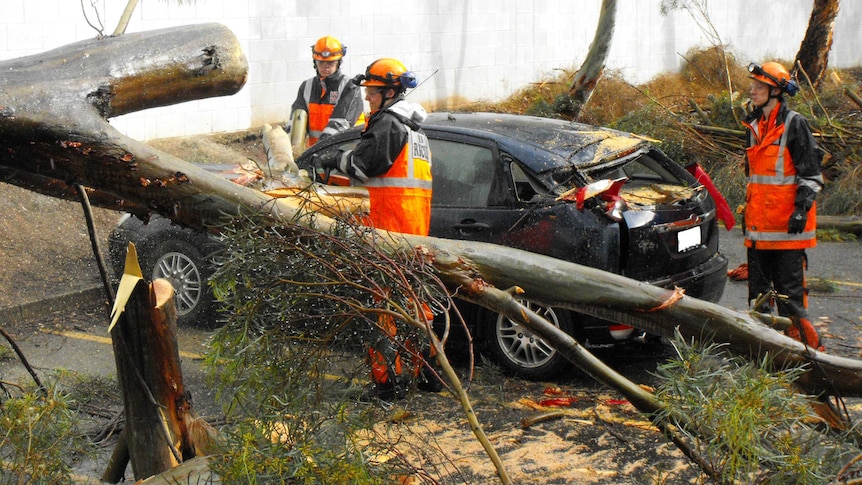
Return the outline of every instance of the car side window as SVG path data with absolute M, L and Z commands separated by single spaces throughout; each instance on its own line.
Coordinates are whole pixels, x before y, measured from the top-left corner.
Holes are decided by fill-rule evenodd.
M 516 195 L 519 201 L 527 202 L 533 199 L 539 192 L 537 189 L 538 185 L 535 185 L 526 174 L 519 164 L 511 160 L 510 166 L 510 170 L 514 184 Z
M 431 139 L 433 181 L 432 204 L 437 206 L 458 207 L 486 207 L 497 170 L 497 163 L 492 150 L 486 147 L 439 139 Z

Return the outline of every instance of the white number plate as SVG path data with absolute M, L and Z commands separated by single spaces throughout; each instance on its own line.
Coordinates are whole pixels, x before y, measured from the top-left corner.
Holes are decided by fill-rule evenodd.
M 701 244 L 701 228 L 699 226 L 681 231 L 677 233 L 678 245 L 678 251 L 683 252 Z

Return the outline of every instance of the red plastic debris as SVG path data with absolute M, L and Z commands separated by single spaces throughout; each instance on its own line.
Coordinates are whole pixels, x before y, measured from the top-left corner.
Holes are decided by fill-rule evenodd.
M 728 271 L 727 276 L 731 279 L 738 281 L 744 281 L 748 280 L 749 275 L 748 264 L 743 262 L 740 266 L 732 270 Z
M 577 402 L 577 398 L 573 397 L 560 397 L 556 398 L 546 399 L 539 402 L 540 406 L 553 407 L 568 407 L 572 405 Z

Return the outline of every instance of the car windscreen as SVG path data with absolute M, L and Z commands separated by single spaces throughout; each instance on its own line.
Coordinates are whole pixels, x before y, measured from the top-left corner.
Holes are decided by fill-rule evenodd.
M 678 176 L 673 173 L 665 161 L 651 153 L 628 159 L 624 163 L 610 167 L 598 167 L 597 169 L 583 172 L 593 180 L 627 178 L 630 182 L 639 184 L 652 183 L 680 185 L 684 183 Z
M 553 193 L 560 193 L 597 181 L 606 179 L 613 180 L 626 178 L 626 188 L 632 188 L 638 186 L 688 186 L 690 182 L 683 178 L 687 172 L 654 148 L 653 150 L 640 152 L 624 157 L 616 159 L 611 162 L 587 168 L 577 169 L 571 166 L 555 171 L 550 174 L 553 181 Z

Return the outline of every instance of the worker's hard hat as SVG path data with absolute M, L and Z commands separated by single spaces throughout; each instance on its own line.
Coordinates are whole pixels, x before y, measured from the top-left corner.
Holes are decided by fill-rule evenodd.
M 353 81 L 362 86 L 392 87 L 399 88 L 412 88 L 416 87 L 417 83 L 415 75 L 407 69 L 401 61 L 391 58 L 383 58 L 376 60 L 367 67 L 364 75 L 358 75 Z
M 347 46 L 341 44 L 336 38 L 330 36 L 326 36 L 317 40 L 314 45 L 311 46 L 313 59 L 323 61 L 336 61 L 341 59 L 346 54 Z
M 799 86 L 791 78 L 789 71 L 782 65 L 776 62 L 767 62 L 760 65 L 753 63 L 749 64 L 748 69 L 751 78 L 773 87 L 780 88 L 791 96 L 795 95 L 799 91 Z

